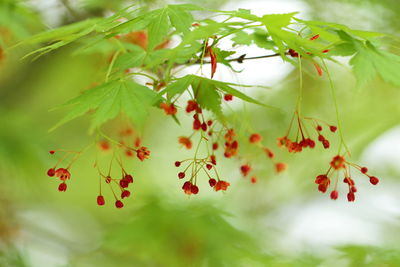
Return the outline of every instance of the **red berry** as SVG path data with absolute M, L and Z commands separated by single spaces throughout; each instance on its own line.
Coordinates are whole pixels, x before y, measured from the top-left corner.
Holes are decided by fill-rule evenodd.
M 319 183 L 318 189 L 320 192 L 325 193 L 327 190 L 327 185 L 325 183 L 321 183 L 320 185 Z
M 319 135 L 318 138 L 319 141 L 323 142 L 325 139 L 323 135 Z
M 201 128 L 201 124 L 200 120 L 196 119 L 193 121 L 193 129 L 195 130 L 199 130 Z
M 327 149 L 330 147 L 330 144 L 328 140 L 323 140 L 322 143 L 324 148 Z
M 255 184 L 257 182 L 257 178 L 254 176 L 250 178 L 252 179 L 250 180 L 252 184 Z
M 212 120 L 208 120 L 207 123 L 208 126 L 210 126 L 214 123 L 213 122 Z
M 213 150 L 217 150 L 218 148 L 218 143 L 213 143 L 212 148 Z
M 111 181 L 112 180 L 110 176 L 107 176 L 106 178 L 106 182 L 108 185 Z
M 256 133 L 252 134 L 249 138 L 249 142 L 252 143 L 257 143 L 261 141 L 262 140 L 262 136 L 260 134 Z
M 264 151 L 267 155 L 267 157 L 272 159 L 273 157 L 274 159 L 274 155 L 273 151 L 267 148 L 264 148 Z
M 105 203 L 104 197 L 102 195 L 98 195 L 100 196 L 97 196 L 97 203 L 99 206 L 103 206 Z
M 121 192 L 121 198 L 123 199 L 130 196 L 131 193 L 129 192 L 131 191 L 125 190 Z
M 366 174 L 368 172 L 368 168 L 366 167 L 362 167 L 360 171 L 364 174 Z
M 241 172 L 243 176 L 247 176 L 248 174 L 251 170 L 251 166 L 247 164 L 243 165 L 240 167 Z
M 355 200 L 355 194 L 351 192 L 350 191 L 347 195 L 347 198 L 349 202 L 354 202 Z
M 176 167 L 179 167 L 181 164 L 181 162 L 179 161 L 177 161 L 174 163 Z
M 192 185 L 191 188 L 191 193 L 194 194 L 198 194 L 199 190 L 199 189 L 196 185 Z
M 337 128 L 336 126 L 330 126 L 330 131 L 332 132 L 336 132 Z
M 107 142 L 109 141 L 103 140 L 99 142 L 99 146 L 101 150 L 105 151 L 110 149 L 110 144 Z
M 354 185 L 350 187 L 350 192 L 354 193 L 358 192 L 357 191 L 356 185 L 355 187 Z
M 56 152 L 54 150 L 50 150 L 49 152 L 50 154 L 54 154 Z
M 331 192 L 330 197 L 332 200 L 336 200 L 338 197 L 338 191 L 335 190 Z
M 310 148 L 314 148 L 315 146 L 315 141 L 311 139 L 306 139 L 308 140 L 307 143 L 308 141 L 308 145 Z
M 213 187 L 216 185 L 217 181 L 215 179 L 211 178 L 210 180 L 209 178 L 209 184 L 212 188 Z
M 231 94 L 225 94 L 224 96 L 224 100 L 227 101 L 232 101 L 233 99 L 233 95 Z
M 280 163 L 276 163 L 275 166 L 276 172 L 279 173 L 285 171 L 287 169 L 287 165 L 285 163 L 279 162 Z
M 209 170 L 213 169 L 212 168 L 212 165 L 210 164 L 206 164 L 206 168 Z
M 67 184 L 65 183 L 61 183 L 58 188 L 58 191 L 63 192 L 65 192 L 67 188 Z
M 53 168 L 51 168 L 47 171 L 47 175 L 51 177 L 53 177 L 55 174 L 55 169 Z
M 371 176 L 370 179 L 370 183 L 374 185 L 375 185 L 379 183 L 379 179 L 377 177 L 373 176 Z
M 124 206 L 123 202 L 119 200 L 118 199 L 115 203 L 116 208 L 120 209 L 121 208 Z
M 238 147 L 238 143 L 236 140 L 232 142 L 231 147 L 233 149 L 237 149 Z
M 317 131 L 322 131 L 322 129 L 323 129 L 321 125 L 319 125 L 316 127 Z
M 186 111 L 188 113 L 189 113 L 197 109 L 198 109 L 198 104 L 193 100 L 189 100 L 187 104 Z
M 183 172 L 179 172 L 178 175 L 179 179 L 183 179 L 185 177 L 185 173 Z
M 190 181 L 187 181 L 183 184 L 182 189 L 185 191 L 190 190 L 190 189 L 192 185 Z
M 201 125 L 201 129 L 204 131 L 207 131 L 207 125 L 204 121 Z

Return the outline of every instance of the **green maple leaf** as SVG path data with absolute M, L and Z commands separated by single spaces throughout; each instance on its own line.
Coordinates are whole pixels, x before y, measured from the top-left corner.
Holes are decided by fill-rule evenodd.
M 354 46 L 357 52 L 350 61 L 359 86 L 365 85 L 368 81 L 372 80 L 378 73 L 385 82 L 400 86 L 400 76 L 398 75 L 398 71 L 400 67 L 400 57 L 396 55 L 386 51 L 381 50 L 376 47 L 370 42 L 368 41 L 364 43 L 359 41 L 354 41 L 355 46 Z
M 139 125 L 143 124 L 148 114 L 149 108 L 156 103 L 159 99 L 158 95 L 147 87 L 141 85 L 133 81 L 127 80 L 115 80 L 103 84 L 94 88 L 87 90 L 81 95 L 69 101 L 60 107 L 71 106 L 72 110 L 59 122 L 50 130 L 52 130 L 74 119 L 83 115 L 92 110 L 95 112 L 91 115 L 92 118 L 91 131 L 97 127 L 114 118 L 121 112 L 131 119 L 134 124 Z
M 166 39 L 171 27 L 174 27 L 178 33 L 188 34 L 194 19 L 190 12 L 194 10 L 199 10 L 203 9 L 194 5 L 169 5 L 164 8 L 153 11 L 153 18 L 150 22 L 148 26 L 148 40 L 149 50 L 153 49 L 159 44 Z

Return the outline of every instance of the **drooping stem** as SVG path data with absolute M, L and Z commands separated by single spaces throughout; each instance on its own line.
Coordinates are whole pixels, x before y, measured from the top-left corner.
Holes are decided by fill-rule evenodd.
M 351 154 L 345 142 L 342 129 L 342 125 L 341 124 L 339 110 L 337 102 L 336 91 L 330 73 L 324 60 L 322 59 L 321 58 L 324 67 L 327 74 L 330 85 L 331 91 L 332 96 L 335 108 L 335 111 L 338 128 L 341 142 L 341 146 L 340 144 L 338 151 L 338 154 L 340 154 L 341 148 L 342 143 L 348 155 L 350 156 Z

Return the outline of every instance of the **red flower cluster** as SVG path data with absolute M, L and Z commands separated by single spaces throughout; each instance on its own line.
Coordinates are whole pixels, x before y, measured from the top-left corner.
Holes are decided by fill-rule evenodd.
M 329 141 L 321 134 L 322 126 L 318 124 L 318 120 L 313 118 L 301 118 L 297 111 L 296 111 L 293 117 L 286 135 L 277 139 L 278 147 L 286 147 L 289 153 L 294 153 L 301 152 L 305 148 L 309 148 L 313 149 L 316 145 L 315 141 L 311 138 L 308 133 L 308 129 L 305 122 L 309 122 L 309 123 L 316 132 L 318 136 L 318 141 L 320 141 L 325 149 L 329 149 L 330 145 Z M 287 136 L 289 135 L 294 122 L 296 120 L 297 127 L 296 136 L 294 142 Z M 335 132 L 337 128 L 336 126 L 328 126 L 332 132 Z
M 261 149 L 271 161 L 273 164 L 275 171 L 278 173 L 282 172 L 287 169 L 287 165 L 284 163 L 280 162 L 276 162 L 274 158 L 275 156 L 272 150 L 262 145 L 262 136 L 258 133 L 254 133 L 250 135 L 249 139 L 249 143 L 261 148 Z M 250 163 L 245 163 L 247 164 L 243 164 L 240 168 L 241 174 L 242 172 L 243 177 L 245 177 L 249 176 L 249 174 L 253 172 Z M 257 182 L 257 177 L 253 174 L 250 179 L 250 182 L 254 184 Z
M 115 199 L 115 204 L 116 208 L 120 208 L 124 207 L 124 205 L 122 201 L 122 199 L 129 197 L 132 193 L 126 189 L 130 186 L 129 185 L 133 183 L 133 176 L 127 173 L 126 172 L 122 166 L 121 165 L 122 173 L 122 177 L 119 179 L 114 179 L 108 174 L 107 176 L 103 174 L 99 171 L 100 178 L 99 182 L 100 186 L 100 191 L 98 196 L 97 197 L 97 203 L 100 207 L 101 206 L 105 205 L 105 199 L 101 192 L 102 186 L 102 182 L 103 180 L 106 185 L 108 185 Z M 117 186 L 119 188 L 120 194 L 120 200 L 118 197 L 115 192 L 113 188 L 113 184 Z
M 347 161 L 344 157 L 345 156 L 337 155 L 332 158 L 330 163 L 330 167 L 326 174 L 322 174 L 317 176 L 315 182 L 318 186 L 318 190 L 323 193 L 325 193 L 329 187 L 331 183 L 330 177 L 336 172 L 343 171 L 344 177 L 343 182 L 347 184 L 348 188 L 347 198 L 349 202 L 355 201 L 355 194 L 357 191 L 354 180 L 350 177 L 350 166 L 358 170 L 369 178 L 370 183 L 374 185 L 378 184 L 379 180 L 378 178 L 374 176 L 368 175 L 368 171 L 367 167 L 362 167 L 353 163 Z M 338 176 L 336 176 L 336 180 L 335 182 L 334 189 L 332 190 L 330 195 L 331 199 L 336 200 L 339 195 L 338 189 L 337 191 Z
M 215 191 L 226 190 L 230 184 L 227 182 L 219 179 L 218 173 L 215 166 L 217 164 L 215 154 L 205 158 L 199 158 L 189 159 L 181 161 L 177 161 L 173 164 L 177 167 L 181 167 L 186 162 L 186 166 L 184 170 L 178 173 L 178 178 L 183 180 L 186 176 L 186 173 L 191 169 L 191 174 L 189 180 L 184 183 L 182 187 L 184 193 L 189 195 L 194 194 L 198 194 L 199 190 L 198 186 L 196 185 L 198 173 L 202 171 L 206 174 L 209 179 L 209 185 L 214 188 Z M 217 178 L 217 179 L 213 178 L 211 172 L 213 170 Z
M 54 167 L 48 169 L 47 174 L 50 177 L 56 177 L 63 182 L 59 184 L 58 191 L 63 192 L 67 191 L 67 186 L 66 181 L 70 179 L 71 175 L 70 171 L 69 170 L 74 162 L 80 155 L 81 152 L 69 151 L 61 151 L 64 153 Z M 70 161 L 67 167 L 65 168 L 57 168 L 58 165 L 69 157 L 71 155 L 75 155 L 68 161 Z M 56 153 L 55 149 L 48 152 L 52 155 Z
M 228 129 L 225 135 L 224 134 L 225 144 L 225 148 L 224 155 L 226 158 L 230 158 L 237 155 L 238 151 L 238 148 L 239 144 L 237 140 L 235 140 L 236 134 L 234 130 L 235 129 Z
M 103 134 L 106 139 L 98 141 L 97 145 L 100 151 L 108 152 L 110 150 L 114 150 L 112 154 L 105 153 L 105 155 L 112 155 L 110 162 L 108 174 L 106 175 L 101 173 L 97 156 L 93 166 L 97 168 L 100 176 L 99 183 L 100 192 L 97 198 L 97 204 L 101 206 L 105 205 L 105 199 L 101 192 L 102 182 L 108 185 L 115 198 L 115 206 L 121 209 L 124 205 L 122 200 L 130 196 L 131 192 L 127 189 L 132 182 L 133 184 L 133 177 L 124 169 L 122 161 L 122 155 L 131 156 L 129 153 L 135 152 L 138 158 L 142 161 L 150 156 L 150 152 L 146 147 L 140 146 L 141 142 L 140 138 L 134 136 L 132 140 L 133 129 L 129 127 L 119 132 L 120 141 L 115 141 L 109 137 Z M 66 181 L 70 179 L 71 176 L 70 169 L 72 165 L 79 157 L 83 152 L 90 147 L 90 145 L 80 152 L 73 151 L 57 150 L 51 150 L 48 152 L 52 155 L 57 154 L 61 154 L 60 158 L 53 168 L 48 169 L 47 175 L 51 177 L 56 177 L 63 182 L 58 187 L 59 192 L 65 192 L 67 189 Z M 112 166 L 117 162 L 121 169 L 122 177 L 118 179 L 112 178 L 111 173 Z M 68 161 L 66 167 L 61 168 L 57 168 L 58 165 L 64 161 Z M 113 187 L 117 186 L 121 192 L 119 197 L 114 191 Z M 126 144 L 133 143 L 133 145 L 136 149 Z
M 205 133 L 212 124 L 212 120 L 206 121 L 204 118 L 202 114 L 202 110 L 198 104 L 195 100 L 190 100 L 187 102 L 186 111 L 188 113 L 190 113 L 194 111 L 195 113 L 193 116 L 193 130 L 197 131 L 202 129 Z M 212 132 L 212 131 L 208 133 L 211 137 Z
M 141 138 L 138 136 L 134 134 L 134 130 L 130 127 L 127 127 L 119 132 L 119 137 L 120 139 L 118 143 L 120 148 L 123 148 L 125 151 L 125 156 L 129 157 L 133 157 L 136 152 L 136 156 L 142 161 L 150 156 L 150 151 L 148 151 L 146 147 L 141 147 Z M 105 142 L 109 143 L 106 141 L 102 141 L 100 142 Z

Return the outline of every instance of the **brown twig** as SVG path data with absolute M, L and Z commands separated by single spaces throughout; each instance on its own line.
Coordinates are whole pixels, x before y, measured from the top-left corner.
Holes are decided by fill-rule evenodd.
M 243 63 L 243 61 L 247 60 L 260 59 L 264 58 L 268 58 L 280 56 L 282 55 L 278 53 L 275 54 L 265 55 L 262 56 L 246 57 L 246 54 L 244 54 L 236 58 L 226 59 L 226 61 L 231 62 L 235 62 L 235 61 L 239 63 Z M 203 64 L 209 64 L 212 62 L 208 61 L 203 61 Z M 202 62 L 199 60 L 193 63 L 194 64 L 199 64 Z

